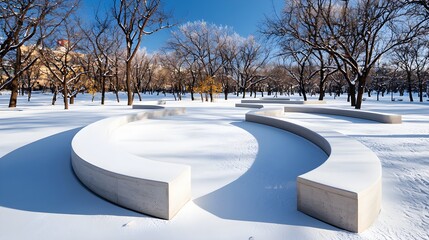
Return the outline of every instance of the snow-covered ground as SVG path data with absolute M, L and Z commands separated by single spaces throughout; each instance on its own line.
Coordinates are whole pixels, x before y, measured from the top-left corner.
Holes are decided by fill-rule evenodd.
M 15 111 L 7 108 L 8 94 L 3 93 L 0 98 L 0 239 L 245 239 L 429 239 L 429 120 L 429 102 L 419 103 L 391 102 L 390 95 L 378 102 L 369 97 L 363 106 L 367 110 L 403 114 L 403 124 L 396 125 L 382 124 L 346 117 L 293 113 L 285 117 L 319 124 L 357 139 L 374 151 L 383 163 L 383 196 L 382 211 L 376 223 L 368 230 L 360 234 L 349 233 L 314 219 L 296 210 L 296 193 L 295 180 L 297 176 L 320 165 L 326 158 L 323 152 L 311 143 L 295 135 L 266 126 L 244 122 L 244 115 L 249 109 L 233 108 L 237 98 L 226 101 L 219 99 L 214 103 L 191 102 L 187 99 L 176 103 L 171 96 L 144 96 L 145 104 L 153 104 L 158 99 L 167 99 L 167 107 L 187 107 L 187 114 L 183 115 L 132 123 L 122 127 L 115 132 L 113 138 L 117 147 L 152 160 L 184 163 L 192 166 L 192 199 L 173 220 L 168 221 L 152 218 L 117 206 L 97 197 L 84 187 L 73 174 L 70 163 L 70 142 L 74 134 L 85 125 L 103 118 L 138 111 L 125 106 L 125 100 L 117 104 L 112 94 L 104 107 L 100 105 L 98 99 L 92 103 L 90 95 L 79 95 L 74 105 L 67 111 L 63 109 L 60 99 L 55 107 L 50 105 L 51 95 L 34 94 L 31 103 L 22 96 Z M 327 97 L 329 106 L 349 107 L 343 98 L 335 99 Z

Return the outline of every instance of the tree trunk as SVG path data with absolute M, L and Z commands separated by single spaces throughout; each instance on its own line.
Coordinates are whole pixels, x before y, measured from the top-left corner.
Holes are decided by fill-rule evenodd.
M 132 97 L 134 100 L 134 94 L 135 93 L 138 95 L 140 103 L 142 101 L 142 97 L 140 93 L 135 86 L 136 90 L 136 92 L 135 90 L 133 94 L 132 95 L 133 97 Z
M 172 91 L 173 96 L 175 101 L 177 101 L 176 95 L 174 89 Z
M 419 94 L 419 101 L 422 102 L 423 102 L 423 82 L 419 71 L 417 71 L 418 88 Z
M 21 83 L 20 92 L 21 92 L 21 96 L 24 96 L 25 94 L 25 90 L 24 83 Z
M 27 99 L 29 103 L 31 99 L 32 90 L 32 87 L 31 85 L 28 89 L 28 98 Z
M 63 88 L 64 104 L 64 109 L 67 110 L 68 108 L 68 96 L 67 81 L 66 79 L 63 79 Z
M 56 86 L 55 88 L 52 100 L 52 105 L 55 105 L 57 96 L 57 91 Z
M 306 89 L 302 89 L 302 91 L 301 91 L 304 101 L 307 101 L 307 96 L 305 90 Z
M 363 99 L 364 91 L 364 87 L 359 81 L 358 89 L 358 93 L 356 101 L 355 109 L 361 109 Z
M 307 97 L 304 84 L 302 79 L 300 82 L 300 94 L 302 94 L 304 101 L 307 101 Z
M 127 105 L 130 106 L 133 104 L 133 93 L 131 83 L 131 61 L 126 61 L 126 80 L 127 96 L 128 100 Z M 129 55 L 130 54 L 127 54 L 127 58 Z
M 358 95 L 356 101 L 355 109 L 361 109 L 362 105 L 363 97 L 366 84 L 368 75 L 364 74 L 361 76 L 359 76 L 357 80 L 358 84 Z
M 320 93 L 319 98 L 318 100 L 321 101 L 324 99 L 325 91 L 322 81 L 319 86 L 319 95 Z
M 15 108 L 17 105 L 17 101 L 19 88 L 18 83 L 18 78 L 15 76 L 10 84 L 11 88 L 11 94 L 9 104 L 9 108 Z
M 101 99 L 101 105 L 104 105 L 105 101 L 105 93 L 106 77 L 104 76 L 103 75 L 102 80 Z
M 213 91 L 212 87 L 211 86 L 209 94 L 210 98 L 210 102 L 214 102 Z
M 14 65 L 14 75 L 11 84 L 10 83 L 11 89 L 11 94 L 9 104 L 9 108 L 14 108 L 17 106 L 17 102 L 19 87 L 19 78 L 20 76 L 18 75 L 21 69 L 21 61 L 22 55 L 21 50 L 22 49 L 18 48 L 16 50 L 16 57 Z
M 356 88 L 354 84 L 350 83 L 349 84 L 349 97 L 348 101 L 352 102 L 351 103 L 351 106 L 355 107 L 356 105 Z
M 407 71 L 407 79 L 408 87 L 407 85 L 408 89 L 410 102 L 413 102 L 412 89 L 412 83 L 411 72 L 409 71 Z

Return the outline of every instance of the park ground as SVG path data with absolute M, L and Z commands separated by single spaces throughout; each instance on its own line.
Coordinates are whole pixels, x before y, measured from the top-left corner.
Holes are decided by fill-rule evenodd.
M 98 197 L 85 188 L 74 175 L 70 162 L 70 142 L 75 133 L 88 124 L 103 118 L 137 112 L 126 105 L 125 94 L 121 95 L 122 102 L 117 103 L 114 96 L 109 94 L 105 107 L 100 105 L 98 95 L 92 103 L 90 95 L 79 95 L 75 104 L 70 106 L 70 110 L 63 110 L 60 99 L 55 106 L 50 105 L 51 94 L 34 93 L 31 102 L 27 102 L 25 96 L 20 97 L 17 109 L 7 109 L 9 93 L 3 91 L 0 100 L 0 239 L 226 239 L 429 239 L 429 100 L 423 103 L 391 102 L 389 95 L 377 102 L 375 98 L 367 98 L 362 109 L 403 115 L 403 123 L 392 125 L 345 117 L 297 113 L 287 114 L 288 118 L 311 122 L 342 133 L 356 139 L 374 151 L 381 160 L 383 169 L 383 188 L 382 211 L 372 227 L 360 234 L 350 233 L 314 219 L 296 210 L 296 176 L 315 168 L 326 160 L 326 155 L 313 144 L 295 135 L 276 129 L 244 121 L 244 115 L 249 109 L 235 108 L 234 104 L 241 99 L 233 97 L 227 101 L 218 98 L 214 103 L 191 102 L 188 95 L 180 103 L 170 96 L 143 95 L 143 104 L 156 104 L 157 100 L 166 100 L 166 107 L 186 107 L 187 114 L 126 124 L 113 133 L 112 140 L 117 147 L 137 155 L 159 161 L 177 162 L 190 165 L 192 169 L 192 199 L 173 220 L 167 221 L 154 218 L 119 207 Z M 336 98 L 326 96 L 327 106 L 350 108 L 344 97 Z

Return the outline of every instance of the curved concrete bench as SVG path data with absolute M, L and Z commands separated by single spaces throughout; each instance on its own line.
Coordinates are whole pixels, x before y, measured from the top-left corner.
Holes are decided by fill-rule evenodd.
M 257 104 L 241 103 L 237 103 L 236 102 L 235 107 L 250 108 L 253 108 L 260 109 L 264 107 L 265 106 L 261 104 Z
M 263 100 L 280 100 L 287 101 L 291 100 L 290 98 L 286 97 L 262 97 L 258 99 Z
M 270 98 L 272 99 L 245 99 L 241 100 L 241 103 L 256 103 L 275 104 L 297 104 L 301 105 L 316 104 L 326 104 L 326 101 L 314 101 L 308 100 L 310 101 L 294 100 L 278 100 L 274 98 Z
M 163 106 L 151 105 L 135 104 L 132 107 L 132 109 L 164 109 L 164 107 Z
M 332 225 L 354 232 L 361 232 L 371 226 L 379 214 L 381 207 L 381 179 L 382 173 L 380 160 L 372 151 L 354 139 L 345 136 L 337 132 L 329 131 L 312 125 L 278 117 L 284 116 L 283 109 L 264 109 L 252 111 L 246 114 L 246 121 L 254 122 L 271 126 L 288 131 L 303 137 L 317 145 L 328 155 L 328 158 L 320 167 L 297 177 L 297 198 L 298 210 Z
M 283 111 L 287 112 L 313 113 L 333 115 L 337 115 L 357 118 L 369 120 L 378 122 L 382 123 L 397 124 L 402 123 L 402 115 L 389 114 L 367 111 L 351 109 L 327 108 L 328 107 L 298 106 L 285 106 Z
M 156 118 L 184 113 L 184 109 L 161 109 L 118 117 L 109 118 L 90 124 L 79 131 L 74 137 L 71 144 L 71 160 L 74 172 L 82 183 L 98 195 L 121 206 L 146 214 L 165 219 L 171 219 L 191 197 L 191 173 L 190 166 L 154 161 L 125 152 L 112 146 L 109 140 L 112 131 L 125 124 L 143 119 Z

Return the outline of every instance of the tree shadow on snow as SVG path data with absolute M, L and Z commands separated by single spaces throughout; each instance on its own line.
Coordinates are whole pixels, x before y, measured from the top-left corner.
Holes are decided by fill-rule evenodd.
M 0 159 L 0 206 L 27 211 L 65 214 L 96 215 L 137 216 L 141 217 L 145 215 L 122 208 L 107 201 L 94 194 L 82 185 L 73 172 L 70 159 L 70 147 L 72 138 L 81 128 L 59 133 L 31 143 L 11 152 Z
M 238 179 L 223 187 L 202 197 L 193 200 L 197 205 L 209 212 L 223 219 L 258 222 L 303 226 L 332 230 L 339 230 L 332 226 L 308 216 L 298 211 L 297 206 L 296 180 L 297 176 L 316 168 L 327 159 L 326 154 L 319 148 L 308 141 L 291 133 L 267 126 L 245 122 L 238 122 L 232 124 L 245 130 L 254 136 L 258 144 L 258 150 L 256 158 L 250 169 Z

